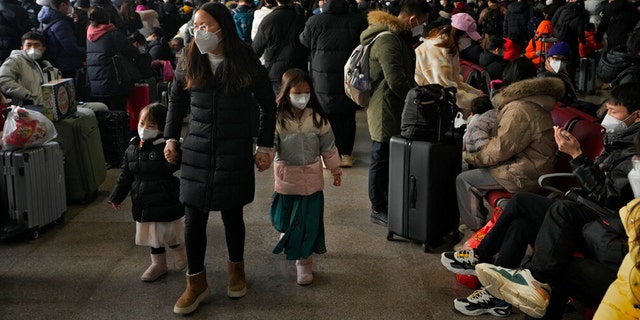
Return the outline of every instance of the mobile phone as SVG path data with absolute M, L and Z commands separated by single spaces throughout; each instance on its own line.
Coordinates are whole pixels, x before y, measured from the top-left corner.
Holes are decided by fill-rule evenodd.
M 570 138 L 561 131 L 560 134 L 565 140 L 570 141 Z

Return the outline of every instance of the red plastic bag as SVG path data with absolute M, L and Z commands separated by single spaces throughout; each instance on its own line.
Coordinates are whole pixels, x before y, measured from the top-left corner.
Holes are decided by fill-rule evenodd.
M 172 66 L 170 61 L 166 60 L 164 61 L 163 62 L 163 71 L 162 75 L 163 79 L 164 82 L 168 82 L 173 81 L 174 77 L 174 70 Z
M 488 222 L 481 228 L 474 233 L 463 245 L 463 249 L 476 249 L 482 240 L 492 228 L 495 224 L 497 220 L 502 213 L 502 207 L 495 207 L 493 213 L 492 219 Z M 481 285 L 479 281 L 476 276 L 472 275 L 463 275 L 457 274 L 456 278 L 458 282 L 470 288 L 475 289 L 479 289 Z
M 52 122 L 41 113 L 15 106 L 12 107 L 6 118 L 2 139 L 4 148 L 9 150 L 21 148 L 27 148 L 41 145 L 57 137 L 57 132 Z

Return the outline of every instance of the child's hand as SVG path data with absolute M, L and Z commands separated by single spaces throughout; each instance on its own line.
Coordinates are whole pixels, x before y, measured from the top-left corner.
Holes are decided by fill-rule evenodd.
M 109 203 L 115 211 L 119 211 L 121 207 L 121 204 L 119 203 L 115 203 L 111 201 L 108 201 L 108 205 Z
M 334 174 L 334 178 L 333 185 L 336 186 L 340 186 L 341 184 L 341 174 L 336 174 L 335 176 Z
M 265 171 L 266 170 L 270 167 L 271 163 L 271 158 L 269 154 L 264 152 L 261 152 L 257 151 L 254 157 L 256 166 L 257 167 L 259 172 Z

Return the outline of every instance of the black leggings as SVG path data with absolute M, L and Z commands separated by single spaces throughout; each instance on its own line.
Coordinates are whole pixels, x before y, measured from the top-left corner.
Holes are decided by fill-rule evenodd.
M 207 244 L 206 226 L 209 217 L 209 213 L 190 206 L 186 206 L 185 214 L 185 240 L 188 263 L 188 274 L 196 274 L 204 270 L 204 261 Z M 221 213 L 225 231 L 225 236 L 227 245 L 229 262 L 239 262 L 243 261 L 243 257 L 245 240 L 245 229 L 242 206 L 238 208 L 222 210 Z

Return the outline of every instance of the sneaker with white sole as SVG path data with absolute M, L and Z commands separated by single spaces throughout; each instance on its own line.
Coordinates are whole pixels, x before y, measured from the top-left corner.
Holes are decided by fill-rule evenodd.
M 467 275 L 476 275 L 475 265 L 479 263 L 479 257 L 475 254 L 474 249 L 466 249 L 453 252 L 443 252 L 441 255 L 441 263 L 450 271 L 456 274 Z
M 504 300 L 528 315 L 535 318 L 541 318 L 545 315 L 551 294 L 551 288 L 548 284 L 540 282 L 533 277 L 528 269 L 509 269 L 485 263 L 481 263 L 476 266 L 476 270 L 479 281 L 483 284 L 485 289 L 496 298 Z
M 458 298 L 454 300 L 454 308 L 458 311 L 465 315 L 472 316 L 477 316 L 485 314 L 490 314 L 499 317 L 508 317 L 511 313 L 511 306 L 503 300 L 498 299 L 491 295 L 483 288 L 475 291 L 472 294 L 465 298 Z

